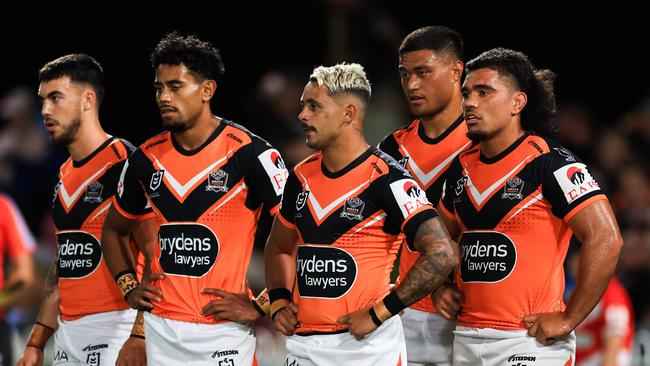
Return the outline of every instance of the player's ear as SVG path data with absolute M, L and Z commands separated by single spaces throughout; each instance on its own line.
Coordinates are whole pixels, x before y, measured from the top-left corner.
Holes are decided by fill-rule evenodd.
M 82 109 L 83 111 L 87 111 L 93 108 L 97 103 L 97 96 L 93 88 L 87 88 L 83 91 L 81 101 L 82 105 Z
M 347 124 L 350 123 L 355 120 L 355 119 L 358 114 L 358 106 L 352 103 L 349 103 L 345 105 L 344 110 L 344 117 L 343 121 Z
M 464 66 L 463 62 L 459 60 L 455 60 L 457 61 L 452 62 L 450 66 L 450 71 L 451 79 L 453 83 L 460 82 L 463 74 Z
M 209 102 L 214 95 L 216 91 L 217 87 L 217 84 L 215 80 L 210 80 L 208 79 L 203 81 L 201 95 L 203 102 Z
M 511 114 L 513 115 L 520 114 L 523 109 L 527 103 L 527 96 L 524 92 L 520 91 L 518 91 L 513 94 L 512 101 Z

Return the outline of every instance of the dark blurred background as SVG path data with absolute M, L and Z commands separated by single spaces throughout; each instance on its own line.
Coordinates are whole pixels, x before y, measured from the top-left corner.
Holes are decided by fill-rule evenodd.
M 650 313 L 650 194 L 648 157 L 650 142 L 650 75 L 647 58 L 650 14 L 642 3 L 611 2 L 600 5 L 585 1 L 563 3 L 533 2 L 510 3 L 482 2 L 323 0 L 300 2 L 234 2 L 170 2 L 114 4 L 109 2 L 55 7 L 51 5 L 17 4 L 16 10 L 3 10 L 1 18 L 0 95 L 0 190 L 13 195 L 41 246 L 38 255 L 44 273 L 55 247 L 49 210 L 58 167 L 68 155 L 64 149 L 51 147 L 42 127 L 36 95 L 38 69 L 46 62 L 68 53 L 83 52 L 94 56 L 104 67 L 108 87 L 99 117 L 108 133 L 126 138 L 137 145 L 160 131 L 160 119 L 154 101 L 153 74 L 148 55 L 163 34 L 173 30 L 194 33 L 220 48 L 227 72 L 212 103 L 216 114 L 242 124 L 277 146 L 290 166 L 308 154 L 297 119 L 301 91 L 313 67 L 346 61 L 362 63 L 373 86 L 373 99 L 366 125 L 367 140 L 374 145 L 387 133 L 412 120 L 399 85 L 397 70 L 397 49 L 404 35 L 424 25 L 443 24 L 460 31 L 465 41 L 466 61 L 495 46 L 522 50 L 538 68 L 549 68 L 557 72 L 556 91 L 560 108 L 560 140 L 589 164 L 612 202 L 626 242 L 617 273 L 632 295 L 641 338 L 649 343 Z M 39 300 L 37 288 L 16 316 L 16 325 L 29 324 Z M 264 286 L 258 249 L 250 273 L 252 287 Z

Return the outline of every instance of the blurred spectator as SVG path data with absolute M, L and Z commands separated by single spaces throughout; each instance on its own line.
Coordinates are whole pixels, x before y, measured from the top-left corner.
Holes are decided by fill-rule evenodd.
M 36 248 L 34 239 L 28 229 L 20 212 L 10 197 L 0 193 L 0 366 L 13 365 L 11 339 L 12 329 L 5 318 L 6 310 L 20 301 L 23 294 L 33 283 L 35 278 L 32 254 Z M 5 260 L 7 261 L 8 269 L 5 282 Z
M 632 358 L 632 348 L 635 328 L 633 311 L 629 294 L 616 278 L 612 277 L 603 297 L 592 311 L 576 329 L 576 366 L 630 366 Z M 574 250 L 567 259 L 568 267 L 567 275 L 569 282 L 577 276 L 579 259 L 579 250 Z M 571 289 L 568 285 L 565 295 L 568 299 Z
M 63 151 L 54 148 L 48 143 L 48 139 L 33 92 L 25 86 L 18 86 L 6 93 L 0 101 L 0 118 L 3 122 L 0 128 L 0 189 L 4 190 L 14 198 L 18 206 L 22 208 L 24 216 L 31 230 L 39 236 L 44 213 L 48 211 L 52 200 L 52 192 L 50 188 L 56 183 L 56 176 L 57 168 L 63 160 Z
M 559 126 L 558 133 L 558 138 L 566 148 L 570 150 L 587 162 L 593 162 L 593 132 L 594 124 L 591 110 L 586 106 L 577 102 L 563 103 L 557 117 Z

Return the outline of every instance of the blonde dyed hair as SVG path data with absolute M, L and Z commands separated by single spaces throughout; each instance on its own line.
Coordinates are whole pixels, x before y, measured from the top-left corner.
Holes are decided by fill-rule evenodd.
M 320 66 L 315 68 L 310 76 L 310 82 L 316 82 L 319 86 L 324 85 L 328 88 L 329 96 L 352 94 L 357 96 L 366 103 L 370 102 L 371 92 L 371 86 L 363 67 L 359 64 L 355 63 L 348 64 L 344 63 L 340 63 L 330 67 Z

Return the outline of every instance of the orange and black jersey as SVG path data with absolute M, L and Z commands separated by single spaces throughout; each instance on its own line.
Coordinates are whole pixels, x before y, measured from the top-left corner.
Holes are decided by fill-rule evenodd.
M 60 314 L 63 319 L 68 320 L 91 314 L 124 309 L 128 307 L 103 259 L 100 243 L 102 227 L 110 206 L 113 202 L 121 170 L 128 156 L 135 148 L 127 141 L 111 137 L 86 158 L 80 161 L 75 161 L 70 158 L 61 166 L 53 203 L 53 218 L 56 229 L 58 249 L 58 268 L 60 296 Z
M 434 139 L 427 136 L 419 119 L 385 137 L 379 145 L 380 149 L 398 161 L 400 165 L 407 169 L 418 183 L 424 190 L 430 202 L 437 204 L 440 198 L 445 174 L 454 158 L 463 150 L 470 146 L 471 142 L 467 136 L 467 127 L 462 114 L 441 134 Z M 399 276 L 403 279 L 419 257 L 419 253 L 410 249 L 404 244 L 401 250 L 399 266 Z M 409 306 L 420 311 L 435 312 L 430 295 L 426 297 Z
M 152 272 L 167 274 L 164 279 L 155 284 L 161 288 L 164 294 L 162 301 L 153 309 L 153 314 L 176 320 L 203 323 L 216 323 L 211 317 L 203 317 L 201 309 L 215 297 L 201 292 L 205 288 L 217 288 L 236 293 L 241 292 L 253 247 L 253 239 L 262 207 L 272 214 L 276 212 L 288 173 L 278 152 L 267 143 L 242 127 L 223 119 L 205 143 L 192 151 L 184 150 L 174 139 L 173 134 L 166 132 L 149 139 L 129 158 L 121 175 L 121 185 L 116 207 L 123 216 L 132 217 L 141 213 L 149 201 L 159 224 L 158 243 L 152 264 Z
M 490 158 L 483 156 L 479 145 L 463 152 L 455 159 L 448 172 L 440 206 L 444 213 L 457 221 L 463 233 L 459 243 L 461 250 L 461 261 L 456 275 L 457 285 L 466 298 L 459 317 L 459 325 L 511 329 L 524 329 L 523 315 L 563 310 L 564 271 L 563 264 L 572 232 L 567 223 L 580 210 L 598 200 L 606 199 L 585 165 L 575 155 L 552 140 L 526 134 L 497 156 Z
M 370 148 L 342 170 L 332 174 L 323 166 L 320 152 L 307 159 L 294 168 L 287 181 L 278 218 L 283 225 L 297 232 L 298 236 L 296 263 L 296 283 L 294 287 L 294 302 L 298 304 L 299 333 L 336 331 L 345 328 L 336 322 L 339 317 L 372 304 L 389 291 L 389 277 L 403 232 L 410 244 L 421 223 L 438 215 L 424 193 L 406 170 L 399 166 L 395 160 L 375 148 Z

